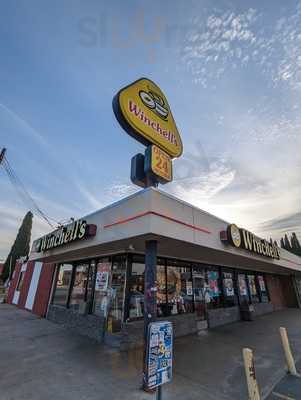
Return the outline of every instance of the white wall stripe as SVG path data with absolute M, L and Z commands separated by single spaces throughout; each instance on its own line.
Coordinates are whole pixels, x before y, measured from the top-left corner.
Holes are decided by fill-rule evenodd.
M 31 310 L 32 310 L 36 293 L 40 276 L 42 267 L 42 263 L 40 262 L 35 262 L 33 272 L 29 289 L 25 306 L 26 309 Z

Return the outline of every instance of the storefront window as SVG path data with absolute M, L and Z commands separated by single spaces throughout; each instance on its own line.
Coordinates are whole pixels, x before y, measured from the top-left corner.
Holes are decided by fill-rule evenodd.
M 22 271 L 20 274 L 18 284 L 16 289 L 17 291 L 21 291 L 23 284 L 25 276 L 26 271 Z
M 96 273 L 94 291 L 94 295 L 93 308 L 92 310 L 95 315 L 102 316 L 108 316 L 106 315 L 108 308 L 108 294 L 110 275 L 111 268 L 111 264 L 108 258 L 99 261 L 96 266 Z
M 248 302 L 249 300 L 248 290 L 247 286 L 246 277 L 244 274 L 238 274 L 238 286 L 239 294 L 241 302 Z
M 205 275 L 205 271 L 200 269 L 199 267 L 194 267 L 193 270 L 193 279 L 194 301 L 194 307 L 197 314 L 198 318 L 205 320 L 206 318 L 206 310 L 205 305 L 204 290 L 206 283 Z
M 73 285 L 69 304 L 69 308 L 74 309 L 72 310 L 80 311 L 84 313 L 86 310 L 80 308 L 85 307 L 86 303 L 86 291 L 88 279 L 89 264 L 80 264 L 75 267 L 75 272 Z
M 257 276 L 258 282 L 258 284 L 260 292 L 261 301 L 264 302 L 268 302 L 269 300 L 269 299 L 266 286 L 265 280 L 263 275 L 259 275 Z
M 257 292 L 256 282 L 255 277 L 255 275 L 248 274 L 247 276 L 248 280 L 249 290 L 252 301 L 253 302 L 259 302 L 259 296 Z
M 219 272 L 214 270 L 210 270 L 208 271 L 207 272 L 207 281 L 205 285 L 204 291 L 205 301 L 209 309 L 212 308 L 217 308 L 222 306 L 221 297 L 221 291 L 219 285 Z
M 144 263 L 132 263 L 132 271 L 130 279 L 130 284 L 129 293 L 130 297 L 129 306 L 129 318 L 133 320 L 138 319 L 143 317 L 144 303 L 144 273 L 145 267 Z
M 192 281 L 191 268 L 179 267 L 173 267 L 167 266 L 167 294 L 168 306 L 170 314 L 173 315 L 193 312 L 193 290 Z
M 223 286 L 224 302 L 226 307 L 236 306 L 237 302 L 237 298 L 235 292 L 234 280 L 234 276 L 233 272 L 223 272 L 222 274 L 223 282 Z
M 165 266 L 161 265 L 158 265 L 157 268 L 157 312 L 158 316 L 166 316 L 170 315 L 172 306 L 167 304 L 167 297 L 166 276 L 166 270 Z
M 72 274 L 72 270 L 73 268 L 72 264 L 61 264 L 59 267 L 55 291 L 54 290 L 53 304 L 67 306 L 69 288 L 70 286 Z
M 124 289 L 126 273 L 126 256 L 115 256 L 113 259 L 111 275 L 110 305 L 109 320 L 109 328 L 114 332 L 120 331 L 123 318 L 124 302 Z

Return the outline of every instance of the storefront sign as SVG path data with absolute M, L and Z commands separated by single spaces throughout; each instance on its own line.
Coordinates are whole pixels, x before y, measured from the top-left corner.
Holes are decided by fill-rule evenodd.
M 78 220 L 66 226 L 62 227 L 47 235 L 39 239 L 34 242 L 34 251 L 39 252 L 43 252 L 70 243 L 90 237 L 95 236 L 97 228 L 96 225 L 89 224 L 84 220 Z
M 145 145 L 155 144 L 167 153 L 171 158 L 178 157 L 182 154 L 183 147 L 180 135 L 170 109 L 167 99 L 159 87 L 149 79 L 142 78 L 120 90 L 113 100 L 113 110 L 118 121 L 126 132 Z
M 145 155 L 145 165 L 144 169 L 146 174 L 150 172 L 158 176 L 161 183 L 164 183 L 172 181 L 172 161 L 169 155 L 155 145 L 152 145 L 147 148 Z
M 146 363 L 147 361 L 146 372 L 146 384 L 149 389 L 159 386 L 171 381 L 172 377 L 173 340 L 173 331 L 171 322 L 166 321 L 162 322 L 154 322 L 149 325 L 147 347 L 147 356 Z
M 220 236 L 222 241 L 228 243 L 237 248 L 242 248 L 256 254 L 276 259 L 280 259 L 280 251 L 279 247 L 274 244 L 269 243 L 265 240 L 258 237 L 252 233 L 242 228 L 238 228 L 235 224 L 228 225 L 227 231 L 221 232 Z

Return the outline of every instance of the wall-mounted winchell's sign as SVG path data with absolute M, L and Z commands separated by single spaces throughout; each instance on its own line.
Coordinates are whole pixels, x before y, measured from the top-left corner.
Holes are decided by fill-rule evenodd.
M 147 148 L 145 155 L 144 170 L 146 173 L 150 172 L 155 174 L 157 176 L 160 183 L 164 183 L 172 181 L 172 161 L 169 155 L 155 145 L 152 145 Z
M 256 254 L 276 259 L 280 259 L 280 248 L 274 244 L 267 241 L 258 237 L 252 233 L 244 229 L 238 227 L 234 224 L 230 224 L 226 231 L 221 231 L 220 236 L 221 240 L 237 248 L 241 248 L 249 251 Z
M 116 118 L 124 129 L 133 137 L 145 145 L 155 144 L 167 153 L 171 158 L 178 157 L 183 153 L 183 147 L 181 138 L 167 100 L 160 88 L 156 84 L 147 78 L 142 78 L 120 90 L 113 100 L 113 108 Z
M 49 234 L 37 240 L 33 244 L 33 248 L 35 252 L 42 252 L 65 245 L 72 242 L 88 238 L 96 235 L 97 227 L 96 225 L 89 224 L 84 220 L 78 220 L 70 224 L 60 228 Z

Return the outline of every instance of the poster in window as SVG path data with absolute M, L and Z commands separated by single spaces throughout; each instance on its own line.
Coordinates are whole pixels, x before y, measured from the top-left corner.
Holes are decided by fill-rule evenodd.
M 96 275 L 95 288 L 95 290 L 102 291 L 106 291 L 108 287 L 109 276 L 109 272 L 105 271 L 104 272 L 100 272 L 98 271 Z
M 211 301 L 210 287 L 209 284 L 205 283 L 204 286 L 204 298 L 206 303 L 210 303 Z
M 97 265 L 97 270 L 95 284 L 95 290 L 98 291 L 105 291 L 108 289 L 110 272 L 110 264 L 108 263 L 102 262 Z
M 191 296 L 193 293 L 192 282 L 190 281 L 186 281 L 186 292 L 188 296 Z
M 225 278 L 223 281 L 225 291 L 225 295 L 229 297 L 234 296 L 234 292 L 233 279 L 231 278 Z
M 247 296 L 247 289 L 245 277 L 244 275 L 238 275 L 239 289 L 240 295 L 243 296 Z
M 263 276 L 258 276 L 259 287 L 260 287 L 261 292 L 266 292 L 265 282 Z
M 210 296 L 211 298 L 218 297 L 220 294 L 218 282 L 218 272 L 213 271 L 209 271 L 211 272 L 208 272 L 208 277 L 210 292 Z
M 255 276 L 251 275 L 248 275 L 249 286 L 250 290 L 252 296 L 256 296 L 257 294 L 256 286 L 255 281 Z

